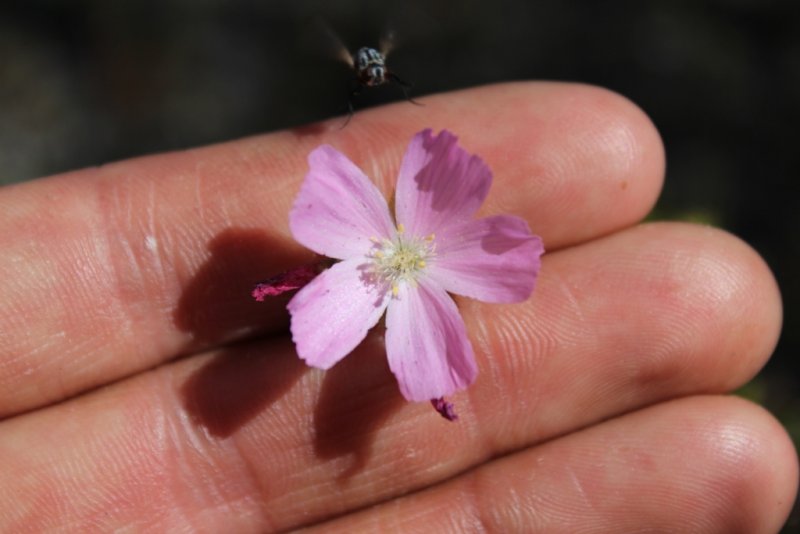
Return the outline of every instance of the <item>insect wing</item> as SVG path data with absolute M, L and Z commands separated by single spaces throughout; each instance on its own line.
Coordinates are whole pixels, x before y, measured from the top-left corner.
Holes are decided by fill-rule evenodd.
M 317 18 L 311 23 L 310 40 L 313 40 L 313 48 L 319 53 L 336 60 L 342 62 L 355 69 L 354 58 L 344 43 L 331 26 L 322 19 Z
M 394 49 L 396 42 L 396 33 L 392 30 L 385 30 L 382 34 L 379 40 L 379 50 L 381 54 L 384 58 Z

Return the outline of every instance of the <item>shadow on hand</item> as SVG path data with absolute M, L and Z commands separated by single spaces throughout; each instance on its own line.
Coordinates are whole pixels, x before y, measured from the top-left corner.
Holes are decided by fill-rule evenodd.
M 187 351 L 210 345 L 218 345 L 228 340 L 242 338 L 256 331 L 273 333 L 288 329 L 288 313 L 285 305 L 295 292 L 259 302 L 254 301 L 251 292 L 256 283 L 295 266 L 308 262 L 309 258 L 286 241 L 270 236 L 266 231 L 255 229 L 230 228 L 216 235 L 208 244 L 210 256 L 185 288 L 174 313 L 175 324 L 183 331 L 191 332 L 195 339 L 194 346 L 187 347 Z M 299 379 L 306 367 L 295 355 L 291 341 L 287 338 L 267 342 L 231 346 L 194 373 L 182 387 L 184 405 L 191 417 L 215 436 L 227 437 L 281 396 Z
M 297 137 L 303 137 L 310 136 L 317 137 L 331 130 L 331 127 L 322 121 L 316 122 L 294 127 L 289 130 Z
M 291 340 L 283 338 L 264 342 L 232 347 L 217 356 L 190 376 L 181 389 L 184 406 L 194 421 L 208 429 L 211 434 L 218 437 L 228 437 L 289 390 L 308 368 L 295 354 Z
M 352 456 L 352 461 L 348 468 L 340 474 L 340 480 L 349 478 L 365 467 L 371 452 L 371 446 L 376 430 L 391 414 L 399 409 L 405 402 L 399 393 L 396 382 L 388 367 L 385 353 L 383 336 L 372 333 L 354 351 L 326 373 L 314 417 L 315 432 L 314 451 L 318 457 L 325 460 L 348 455 Z
M 185 289 L 174 315 L 178 328 L 193 333 L 199 345 L 217 344 L 259 330 L 277 332 L 288 328 L 286 304 L 294 292 L 257 303 L 250 295 L 256 283 L 292 267 L 313 261 L 307 254 L 286 252 L 293 247 L 258 230 L 233 228 L 220 233 L 209 243 L 210 257 Z M 296 355 L 291 339 L 287 336 L 261 342 L 231 346 L 189 377 L 181 389 L 184 406 L 192 418 L 215 436 L 228 437 L 291 389 L 309 367 Z M 352 463 L 340 478 L 348 478 L 364 467 L 369 457 L 373 436 L 378 426 L 404 403 L 387 365 L 382 335 L 370 334 L 358 348 L 325 374 L 314 416 L 314 451 L 319 458 L 328 459 L 349 455 L 353 457 Z
M 275 332 L 288 329 L 288 315 L 285 305 L 294 293 L 279 296 L 263 302 L 257 302 L 251 297 L 251 292 L 256 283 L 288 269 L 310 261 L 309 255 L 301 252 L 287 241 L 270 236 L 264 230 L 231 228 L 220 233 L 210 241 L 208 248 L 211 255 L 183 291 L 174 314 L 175 323 L 179 329 L 192 333 L 199 345 L 217 344 L 227 340 L 238 338 L 255 331 Z

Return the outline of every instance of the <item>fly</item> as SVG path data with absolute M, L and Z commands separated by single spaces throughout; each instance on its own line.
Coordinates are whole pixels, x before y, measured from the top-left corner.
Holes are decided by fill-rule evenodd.
M 376 87 L 388 84 L 395 84 L 400 87 L 406 100 L 415 105 L 423 105 L 411 98 L 408 92 L 412 84 L 403 80 L 386 65 L 386 58 L 393 47 L 394 41 L 394 35 L 391 31 L 387 33 L 380 39 L 379 48 L 361 47 L 353 55 L 336 35 L 331 28 L 326 25 L 322 24 L 322 30 L 327 38 L 329 51 L 333 53 L 335 58 L 344 62 L 353 69 L 355 77 L 349 81 L 347 106 L 348 116 L 341 128 L 345 127 L 350 121 L 354 114 L 353 99 L 359 95 L 364 88 Z

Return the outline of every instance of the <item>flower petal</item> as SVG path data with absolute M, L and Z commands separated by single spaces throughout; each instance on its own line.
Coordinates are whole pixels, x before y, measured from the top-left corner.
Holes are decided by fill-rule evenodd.
M 523 219 L 513 216 L 500 215 L 472 221 L 458 226 L 454 226 L 436 236 L 436 258 L 428 266 L 429 276 L 448 291 L 487 302 L 504 303 L 525 301 L 532 293 L 541 264 L 540 256 L 544 251 L 541 239 L 531 233 L 527 224 Z
M 366 175 L 345 156 L 330 146 L 324 145 L 314 150 L 308 157 L 310 168 L 289 216 L 291 232 L 298 242 L 320 254 L 337 259 L 345 259 L 366 253 L 372 245 L 370 237 L 388 238 L 393 235 L 394 227 L 385 199 Z
M 465 222 L 471 219 L 485 199 L 491 186 L 492 176 L 488 166 L 477 156 L 469 154 L 457 145 L 457 137 L 445 130 L 434 137 L 429 129 L 421 132 L 413 138 L 403 159 L 397 183 L 395 203 L 396 219 L 411 235 L 422 236 L 437 232 L 453 223 Z
M 324 369 L 328 369 L 353 350 L 365 337 L 369 329 L 377 323 L 387 306 L 388 286 L 374 281 L 364 267 L 364 258 L 354 258 L 336 264 L 319 275 L 295 295 L 287 306 L 291 316 L 291 330 L 298 354 L 308 365 Z
M 467 336 L 464 323 L 452 298 L 434 282 L 421 278 L 416 288 L 406 284 L 401 284 L 397 298 L 391 300 L 387 312 L 386 350 L 390 367 L 397 379 L 402 395 L 410 401 L 427 401 L 440 398 L 467 387 L 475 380 L 477 369 L 471 344 Z

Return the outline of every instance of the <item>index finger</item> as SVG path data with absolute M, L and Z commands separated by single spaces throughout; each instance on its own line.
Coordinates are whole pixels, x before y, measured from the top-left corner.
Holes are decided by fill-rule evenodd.
M 511 213 L 527 219 L 534 232 L 542 236 L 549 250 L 587 240 L 635 223 L 649 211 L 661 187 L 664 154 L 657 133 L 643 113 L 623 98 L 601 89 L 569 84 L 521 83 L 486 87 L 425 98 L 423 108 L 401 103 L 361 113 L 342 131 L 338 120 L 203 148 L 137 159 L 49 178 L 0 190 L 0 275 L 5 282 L 0 289 L 0 417 L 39 406 L 148 368 L 175 357 L 259 333 L 280 332 L 287 326 L 284 297 L 256 305 L 248 295 L 253 283 L 289 267 L 311 260 L 313 256 L 291 240 L 286 216 L 307 168 L 305 159 L 310 149 L 327 142 L 349 156 L 388 194 L 393 184 L 403 151 L 412 135 L 425 127 L 446 128 L 459 135 L 465 149 L 482 157 L 493 170 L 495 181 L 482 214 Z

